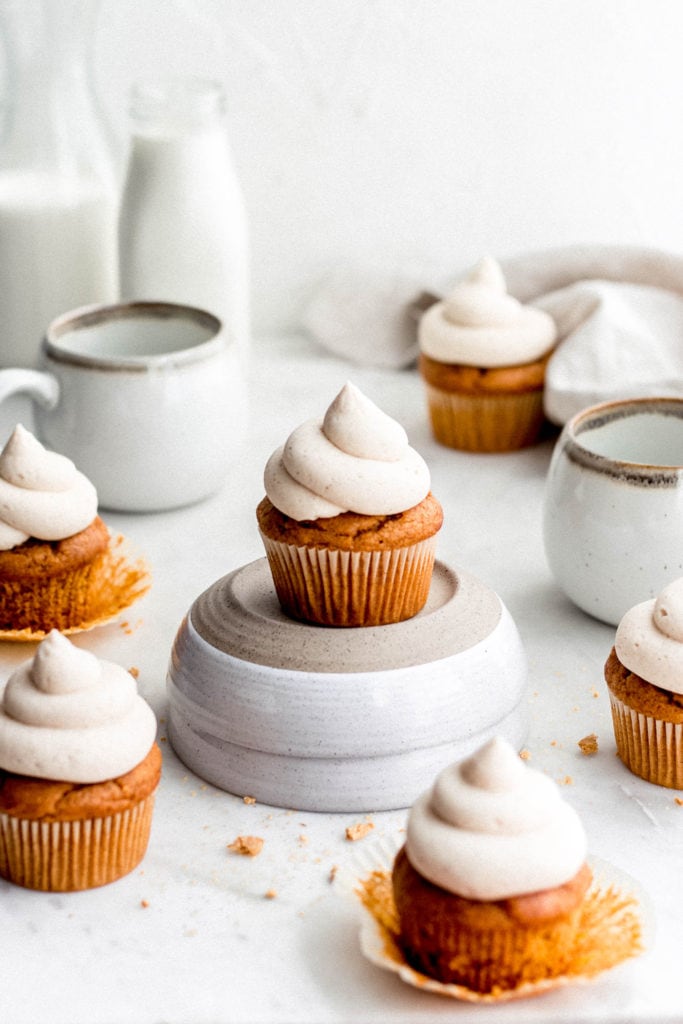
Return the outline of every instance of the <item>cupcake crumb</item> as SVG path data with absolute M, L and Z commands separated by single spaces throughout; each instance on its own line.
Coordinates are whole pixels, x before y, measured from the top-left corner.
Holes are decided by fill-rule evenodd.
M 134 666 L 133 666 L 128 669 L 130 675 L 137 680 L 139 677 L 140 671 L 138 667 Z
M 267 890 L 264 894 L 264 898 L 268 900 L 272 900 L 277 898 L 277 891 L 273 888 Z
M 243 797 L 243 802 L 247 805 L 252 805 L 256 804 L 256 798 L 252 796 L 246 795 L 244 796 Z
M 531 759 L 531 752 L 526 748 L 524 748 L 520 751 L 519 756 L 522 760 L 526 761 Z
M 227 845 L 227 849 L 233 852 L 244 856 L 255 857 L 261 852 L 265 841 L 262 837 L 246 835 L 240 835 L 231 843 Z
M 338 865 L 334 864 L 330 869 L 328 876 L 328 881 L 330 884 L 334 882 L 338 871 Z
M 591 733 L 578 741 L 578 745 L 583 755 L 589 756 L 598 752 L 598 743 L 597 734 Z
M 369 821 L 364 822 L 359 822 L 347 827 L 345 831 L 346 839 L 350 841 L 356 841 L 364 837 L 374 829 L 374 823 Z
M 149 906 L 149 901 L 145 899 L 141 899 L 140 904 L 140 905 L 143 909 L 147 909 Z
M 568 775 L 566 775 L 561 781 L 562 786 L 563 785 L 571 785 L 573 784 L 573 780 L 572 776 Z
M 683 798 L 678 797 L 674 797 L 674 802 L 679 806 L 683 806 Z
M 298 839 L 299 843 L 303 845 L 308 843 L 309 840 L 307 835 L 301 834 L 298 837 Z

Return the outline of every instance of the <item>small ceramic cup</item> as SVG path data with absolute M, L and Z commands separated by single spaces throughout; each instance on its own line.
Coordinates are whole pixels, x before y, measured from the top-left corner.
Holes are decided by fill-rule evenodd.
M 567 422 L 555 447 L 547 478 L 544 505 L 544 542 L 548 563 L 560 587 L 577 606 L 603 622 L 616 625 L 631 606 L 656 596 L 668 582 L 683 575 L 683 399 L 663 397 L 614 401 L 584 409 Z
M 35 399 L 36 429 L 44 444 L 69 457 L 96 486 L 101 507 L 123 511 L 154 511 L 191 504 L 217 491 L 225 480 L 230 463 L 242 447 L 246 425 L 246 390 L 234 344 L 226 337 L 218 318 L 194 307 L 160 302 L 133 302 L 114 305 L 86 307 L 64 314 L 50 324 L 42 345 L 42 370 L 8 369 L 0 371 L 0 400 L 21 391 Z

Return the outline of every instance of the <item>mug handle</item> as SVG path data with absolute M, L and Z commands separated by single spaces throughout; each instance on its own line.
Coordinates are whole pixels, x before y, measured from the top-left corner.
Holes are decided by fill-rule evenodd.
M 15 394 L 24 392 L 46 409 L 51 410 L 58 404 L 60 390 L 58 379 L 49 373 L 26 368 L 8 368 L 0 371 L 0 402 Z

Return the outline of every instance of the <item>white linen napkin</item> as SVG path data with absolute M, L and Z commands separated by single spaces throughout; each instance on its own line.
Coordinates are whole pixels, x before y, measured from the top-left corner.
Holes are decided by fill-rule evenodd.
M 510 293 L 547 311 L 557 322 L 560 342 L 547 367 L 545 394 L 546 415 L 559 425 L 584 407 L 604 401 L 628 397 L 683 395 L 683 257 L 651 249 L 609 246 L 574 247 L 538 252 L 501 262 Z

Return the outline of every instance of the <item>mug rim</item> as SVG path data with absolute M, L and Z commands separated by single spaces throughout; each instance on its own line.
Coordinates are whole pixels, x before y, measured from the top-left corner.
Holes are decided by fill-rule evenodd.
M 683 420 L 683 396 L 642 396 L 632 398 L 614 399 L 589 406 L 574 414 L 565 426 L 565 448 L 569 457 L 587 468 L 642 482 L 649 480 L 660 484 L 677 481 L 683 470 L 683 463 L 650 463 L 621 459 L 596 453 L 582 444 L 580 439 L 582 434 L 592 427 L 598 427 L 622 418 L 638 415 L 647 411 L 673 415 Z
M 86 305 L 66 312 L 53 319 L 47 328 L 43 340 L 43 351 L 52 361 L 97 370 L 117 371 L 121 370 L 143 372 L 155 368 L 185 365 L 205 359 L 229 344 L 229 340 L 224 334 L 222 322 L 218 317 L 204 309 L 186 304 L 153 300 L 137 300 L 114 303 Z M 84 327 L 88 327 L 110 321 L 131 319 L 142 314 L 160 319 L 173 317 L 186 320 L 211 330 L 211 336 L 186 348 L 143 356 L 115 356 L 73 352 L 62 347 L 60 340 L 66 335 Z

